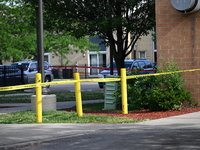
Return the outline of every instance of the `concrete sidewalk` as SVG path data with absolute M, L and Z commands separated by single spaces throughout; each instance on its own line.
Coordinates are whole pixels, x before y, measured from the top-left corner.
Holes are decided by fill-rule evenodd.
M 39 150 L 48 149 L 60 149 L 75 150 L 79 149 L 84 150 L 100 150 L 104 149 L 115 150 L 131 150 L 135 149 L 138 150 L 142 150 L 179 149 L 184 150 L 193 149 L 195 150 L 200 149 L 200 112 L 191 113 L 183 115 L 148 121 L 132 124 L 101 124 L 95 123 L 91 124 L 73 124 L 69 123 L 57 124 L 0 124 L 0 149 L 7 149 L 30 150 L 41 149 Z M 22 111 L 30 109 L 30 104 L 20 104 L 19 103 L 20 107 L 11 108 L 7 109 L 2 109 L 1 113 L 6 113 L 18 111 Z M 62 103 L 57 103 L 57 108 L 69 108 L 76 104 L 74 102 L 66 102 Z M 93 101 L 83 101 L 84 103 L 99 102 L 104 100 L 95 100 Z M 8 104 L 11 105 L 16 106 L 16 104 Z
M 135 149 L 139 150 L 176 149 L 186 150 L 190 149 L 200 149 L 200 112 L 195 112 L 195 113 L 160 119 L 132 124 L 72 124 L 68 123 L 62 124 L 0 124 L 0 149 L 19 149 L 21 150 L 26 149 L 30 150 L 39 149 L 64 149 L 73 150 L 77 149 L 86 150 L 100 150 L 104 149 L 115 150 L 130 150 Z M 29 146 L 23 148 L 22 146 Z

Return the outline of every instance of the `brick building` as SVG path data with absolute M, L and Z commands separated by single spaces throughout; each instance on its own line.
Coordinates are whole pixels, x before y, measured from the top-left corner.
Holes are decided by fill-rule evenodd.
M 166 60 L 173 58 L 177 63 L 178 61 L 178 66 L 182 69 L 195 69 L 200 68 L 200 13 L 199 11 L 187 13 L 187 11 L 178 11 L 173 7 L 172 2 L 178 7 L 184 6 L 177 3 L 182 3 L 200 3 L 198 0 L 194 1 L 180 1 L 160 0 L 156 0 L 156 18 L 157 48 L 157 52 L 158 64 L 162 66 L 162 57 Z M 184 73 L 184 78 L 188 79 L 187 80 L 186 85 L 187 90 L 191 92 L 195 101 L 198 101 L 200 106 L 200 71 L 196 71 L 194 72 L 190 72 Z

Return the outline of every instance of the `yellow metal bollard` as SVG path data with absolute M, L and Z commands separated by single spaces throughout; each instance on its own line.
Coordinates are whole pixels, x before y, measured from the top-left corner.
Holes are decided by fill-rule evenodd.
M 37 86 L 36 89 L 36 121 L 37 123 L 41 123 L 42 121 L 42 87 L 41 86 Z M 35 79 L 36 83 L 41 83 L 41 75 L 42 74 L 38 73 L 36 75 L 36 81 Z
M 76 110 L 79 117 L 82 117 L 83 116 L 82 105 L 81 89 L 81 87 L 80 82 L 75 82 L 75 90 L 76 104 Z M 74 80 L 80 80 L 80 76 L 79 73 L 74 73 Z
M 122 100 L 122 113 L 124 114 L 128 114 L 128 106 L 127 103 L 128 105 L 127 98 L 127 84 L 126 73 L 126 69 L 125 68 L 121 68 L 121 86 Z

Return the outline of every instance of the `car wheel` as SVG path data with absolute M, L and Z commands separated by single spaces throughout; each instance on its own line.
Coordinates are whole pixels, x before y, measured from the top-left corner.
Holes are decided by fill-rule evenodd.
M 49 76 L 46 76 L 44 80 L 44 82 L 50 82 L 51 81 Z M 49 85 L 45 86 L 48 88 L 51 86 Z
M 99 88 L 103 88 L 103 85 L 99 85 Z
M 45 82 L 50 82 L 50 78 L 51 77 L 47 76 L 46 75 L 44 83 Z

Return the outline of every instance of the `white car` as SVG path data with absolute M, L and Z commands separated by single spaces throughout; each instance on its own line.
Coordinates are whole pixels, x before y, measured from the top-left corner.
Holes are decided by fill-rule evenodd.
M 26 84 L 30 84 L 35 83 L 35 77 L 38 72 L 37 66 L 37 61 L 18 61 L 20 62 L 15 62 L 11 65 L 15 66 L 20 69 L 21 68 L 23 68 L 24 76 L 24 83 Z M 52 71 L 52 68 L 51 68 L 49 63 L 45 61 L 44 64 L 44 82 L 51 82 L 54 78 Z

